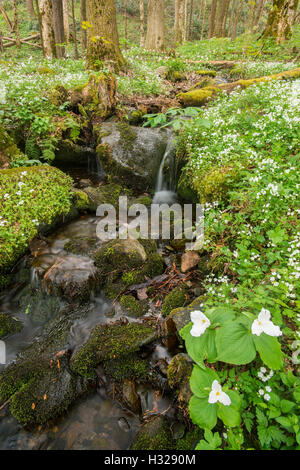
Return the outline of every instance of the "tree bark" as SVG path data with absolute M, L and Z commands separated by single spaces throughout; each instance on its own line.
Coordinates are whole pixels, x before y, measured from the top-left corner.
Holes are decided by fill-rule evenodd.
M 266 27 L 263 33 L 263 37 L 275 37 L 278 43 L 282 42 L 287 39 L 290 38 L 299 2 L 299 0 L 273 0 L 273 3 L 269 13 Z
M 233 0 L 231 7 L 229 23 L 228 28 L 228 35 L 231 36 L 232 32 L 232 30 L 234 22 L 236 8 L 237 0 Z
M 14 18 L 14 30 L 15 34 L 16 46 L 17 48 L 21 48 L 20 34 L 19 29 L 19 22 L 17 5 L 17 1 L 15 0 L 13 0 Z
M 70 41 L 70 32 L 69 13 L 69 5 L 68 0 L 62 0 L 63 12 L 63 22 L 65 38 L 66 43 L 69 43 Z
M 222 37 L 223 30 L 223 26 L 226 9 L 227 4 L 227 0 L 219 0 L 218 3 L 217 16 L 216 20 L 215 35 L 217 37 Z
M 87 15 L 86 0 L 81 0 L 80 6 L 81 24 L 81 50 L 83 54 L 86 49 L 87 49 Z
M 149 50 L 163 51 L 165 48 L 165 35 L 164 12 L 164 0 L 148 0 L 148 10 L 147 31 L 145 47 Z
M 202 12 L 203 11 L 202 15 L 203 15 L 202 21 L 201 34 L 201 40 L 203 40 L 204 36 L 205 23 L 206 17 L 206 0 L 203 0 L 203 8 Z
M 127 0 L 124 0 L 124 33 L 125 45 L 125 49 L 127 49 L 127 38 L 128 34 L 127 27 Z
M 237 30 L 239 21 L 241 16 L 243 5 L 243 1 L 241 0 L 239 0 L 239 3 L 238 8 L 236 13 L 235 18 L 233 25 L 233 29 L 231 34 L 231 38 L 234 39 L 236 38 L 237 34 Z
M 184 14 L 185 0 L 175 0 L 175 22 L 174 26 L 175 42 L 180 44 L 183 42 L 184 34 Z
M 140 0 L 140 46 L 144 48 L 145 46 L 145 15 L 144 0 Z
M 95 69 L 102 68 L 104 64 L 113 71 L 117 71 L 126 64 L 120 50 L 116 18 L 116 12 L 114 0 L 87 0 L 87 17 L 91 27 L 88 28 L 88 44 L 86 62 L 88 68 Z
M 51 0 L 40 0 L 39 4 L 39 8 L 41 23 L 41 32 L 43 49 L 44 57 L 50 59 L 56 56 L 56 51 L 54 34 L 53 25 L 53 20 L 52 5 Z
M 226 37 L 227 36 L 226 29 L 228 14 L 230 2 L 232 0 L 224 0 L 225 4 L 225 8 L 223 21 L 222 26 L 222 37 Z
M 192 31 L 193 23 L 194 5 L 194 0 L 190 0 L 190 13 L 189 22 L 188 33 L 187 37 L 189 41 L 190 40 L 192 39 Z
M 212 0 L 211 6 L 210 21 L 209 27 L 209 31 L 208 35 L 209 39 L 213 37 L 214 33 L 215 25 L 216 14 L 217 6 L 217 0 Z
M 79 57 L 77 39 L 76 20 L 75 11 L 75 7 L 74 0 L 71 0 L 72 17 L 73 35 L 74 53 L 74 57 L 76 61 Z
M 65 49 L 63 45 L 65 42 L 64 26 L 63 7 L 62 0 L 52 0 L 53 25 L 55 42 L 56 44 L 56 54 L 57 58 L 62 58 L 65 54 Z
M 36 16 L 33 3 L 33 0 L 26 0 L 28 12 L 31 18 L 35 18 Z
M 266 1 L 267 0 L 260 0 L 258 3 L 256 12 L 255 21 L 256 28 L 258 27 L 262 14 Z

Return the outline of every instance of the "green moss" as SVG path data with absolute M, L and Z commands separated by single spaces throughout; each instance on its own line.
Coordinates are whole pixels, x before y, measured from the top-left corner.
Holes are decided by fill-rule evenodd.
M 83 211 L 89 209 L 90 205 L 90 202 L 88 196 L 84 191 L 76 189 L 77 190 L 73 190 L 74 200 L 74 204 L 76 209 L 80 211 Z
M 296 68 L 296 69 L 291 70 L 272 75 L 263 77 L 245 80 L 240 80 L 234 83 L 236 83 L 244 89 L 256 84 L 270 81 L 275 80 L 282 80 L 295 79 L 300 78 L 300 68 Z
M 213 168 L 202 177 L 194 180 L 194 184 L 197 190 L 199 197 L 199 199 L 202 204 L 208 202 L 220 201 L 226 198 L 229 186 L 229 176 L 233 176 L 232 171 L 228 168 Z
M 11 276 L 9 275 L 4 275 L 0 274 L 0 292 L 4 289 L 10 284 L 11 280 Z
M 129 354 L 117 360 L 112 359 L 103 363 L 104 370 L 106 374 L 112 378 L 117 381 L 122 382 L 126 379 L 135 379 L 142 382 L 149 380 L 149 365 L 147 361 L 139 358 L 137 354 Z
M 4 313 L 0 313 L 0 339 L 1 339 L 11 334 L 18 332 L 22 329 L 22 325 L 20 321 L 18 321 L 10 316 L 10 315 Z
M 133 125 L 136 125 L 142 122 L 143 121 L 143 117 L 145 113 L 142 112 L 144 111 L 139 110 L 135 110 L 130 113 L 129 112 L 128 118 L 128 122 Z
M 132 202 L 134 204 L 140 204 L 144 205 L 148 207 L 151 206 L 152 202 L 152 198 L 147 196 L 141 196 Z
M 197 203 L 198 201 L 198 197 L 197 193 L 193 188 L 191 184 L 192 180 L 192 179 L 187 173 L 181 172 L 177 186 L 177 193 L 179 197 L 185 201 Z
M 71 368 L 80 375 L 91 377 L 94 375 L 94 370 L 99 363 L 110 360 L 117 360 L 126 355 L 138 351 L 140 347 L 155 340 L 156 336 L 156 332 L 153 327 L 145 324 L 133 323 L 126 325 L 117 323 L 110 325 L 98 325 L 92 331 L 88 340 L 73 356 L 71 360 Z
M 37 67 L 37 72 L 40 74 L 44 74 L 53 75 L 55 73 L 54 70 L 53 70 L 46 66 L 41 66 Z
M 196 74 L 203 76 L 216 77 L 216 71 L 212 70 L 203 69 L 205 70 L 200 70 L 196 71 Z
M 124 122 L 120 122 L 116 125 L 120 133 L 120 140 L 121 144 L 125 151 L 126 150 L 133 150 L 134 142 L 135 142 L 137 138 L 137 134 L 136 133 L 131 126 Z
M 18 149 L 13 140 L 8 134 L 2 126 L 0 124 L 0 168 L 4 165 L 9 163 L 13 160 L 17 159 L 18 158 L 25 158 L 21 151 Z
M 184 287 L 177 287 L 171 291 L 166 297 L 164 301 L 162 309 L 162 313 L 164 317 L 168 316 L 174 308 L 175 309 L 184 306 L 187 300 L 186 297 L 186 288 Z
M 123 295 L 120 299 L 120 303 L 121 305 L 126 311 L 128 315 L 134 317 L 138 317 L 142 316 L 145 312 L 145 309 L 142 304 L 131 295 Z
M 186 80 L 186 78 L 185 74 L 177 70 L 172 70 L 172 69 L 167 72 L 166 79 L 174 83 L 179 82 L 185 80 Z
M 220 89 L 216 87 L 213 87 L 209 86 L 204 88 L 191 91 L 184 93 L 179 93 L 177 96 L 180 102 L 184 107 L 195 106 L 201 106 L 211 99 L 218 93 L 220 93 Z
M 5 170 L 0 170 L 0 213 L 4 223 L 0 228 L 0 270 L 3 274 L 8 273 L 20 256 L 26 252 L 29 241 L 37 235 L 39 228 L 49 226 L 59 218 L 69 213 L 72 199 L 71 195 L 72 179 L 59 170 L 47 165 L 36 167 L 24 167 Z
M 152 416 L 144 425 L 137 435 L 131 447 L 131 450 L 171 450 L 175 448 L 175 443 L 173 439 L 167 419 L 163 416 Z
M 95 238 L 87 237 L 77 237 L 72 239 L 65 243 L 64 248 L 65 251 L 78 255 L 84 255 L 88 254 L 95 248 L 97 241 Z
M 177 440 L 176 445 L 176 450 L 181 451 L 183 451 L 194 450 L 199 441 L 203 438 L 203 430 L 202 430 L 198 427 L 186 433 L 186 435 L 182 438 Z
M 171 388 L 177 388 L 192 374 L 193 364 L 186 354 L 180 353 L 173 357 L 171 362 L 168 367 L 167 373 L 168 383 Z

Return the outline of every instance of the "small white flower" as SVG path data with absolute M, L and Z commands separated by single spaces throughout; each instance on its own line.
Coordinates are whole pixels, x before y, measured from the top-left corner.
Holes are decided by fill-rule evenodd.
M 266 390 L 269 394 L 270 393 L 272 392 L 272 388 L 270 386 L 266 386 Z
M 221 386 L 217 380 L 214 380 L 212 384 L 212 388 L 210 393 L 208 403 L 213 404 L 219 401 L 221 403 L 225 406 L 229 406 L 231 404 L 231 400 L 229 396 L 224 392 L 223 393 L 222 388 Z
M 199 310 L 194 310 L 196 311 L 191 312 L 190 317 L 191 315 L 191 321 L 193 322 L 193 326 L 190 332 L 192 336 L 197 337 L 201 336 L 211 324 L 208 318 Z
M 264 397 L 265 400 L 268 401 L 269 401 L 271 397 L 270 396 L 269 394 L 265 394 Z
M 264 395 L 264 391 L 265 390 L 261 389 L 258 391 L 259 395 L 262 395 L 260 396 Z
M 264 374 L 264 373 L 268 372 L 267 371 L 265 367 L 261 367 L 260 370 L 260 372 Z
M 271 316 L 271 315 L 269 311 L 263 308 L 259 314 L 257 319 L 252 323 L 252 327 L 251 328 L 252 334 L 259 336 L 264 332 L 266 334 L 270 336 L 277 337 L 282 335 L 282 333 L 279 327 L 273 324 L 274 323 L 270 320 Z

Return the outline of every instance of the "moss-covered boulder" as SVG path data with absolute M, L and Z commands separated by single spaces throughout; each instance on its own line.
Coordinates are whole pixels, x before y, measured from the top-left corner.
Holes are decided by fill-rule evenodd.
M 168 381 L 169 386 L 176 391 L 177 398 L 180 403 L 180 406 L 187 411 L 187 408 L 192 394 L 189 383 L 191 375 L 193 368 L 193 363 L 187 354 L 180 353 L 173 357 L 173 358 L 170 364 L 169 364 L 167 373 Z
M 96 137 L 98 144 L 96 151 L 100 163 L 106 173 L 122 180 L 129 186 L 144 191 L 155 186 L 156 179 L 161 161 L 167 147 L 169 137 L 167 132 L 161 130 L 130 126 L 126 123 L 119 123 L 105 122 L 96 132 Z
M 204 88 L 194 90 L 184 93 L 180 93 L 176 96 L 183 107 L 192 107 L 203 106 L 217 94 L 220 93 L 220 88 L 209 86 Z
M 196 74 L 203 76 L 212 77 L 216 77 L 216 72 L 215 70 L 204 69 L 196 71 Z
M 70 362 L 72 370 L 80 375 L 88 377 L 93 377 L 95 368 L 102 362 L 110 360 L 117 360 L 129 354 L 137 351 L 142 347 L 154 341 L 157 336 L 156 331 L 151 325 L 138 323 L 131 323 L 127 325 L 119 323 L 108 325 L 99 325 L 95 327 L 91 333 L 89 338 L 85 344 L 77 351 L 73 355 Z
M 203 177 L 195 179 L 194 182 L 194 186 L 197 191 L 200 203 L 202 203 L 226 200 L 227 194 L 230 187 L 231 180 L 237 177 L 236 172 L 232 168 L 226 167 L 222 167 L 218 168 L 214 167 L 207 171 Z
M 206 87 L 215 87 L 218 85 L 216 80 L 213 79 L 209 77 L 207 77 L 196 83 L 189 91 L 197 90 L 198 89 L 202 89 Z
M 22 329 L 22 323 L 14 318 L 10 315 L 6 313 L 0 313 L 0 339 L 2 339 L 7 336 L 18 332 Z
M 175 447 L 175 442 L 173 438 L 168 420 L 165 416 L 161 415 L 156 415 L 149 418 L 142 426 L 142 427 L 136 436 L 131 446 L 130 450 L 153 450 L 157 451 L 162 450 L 173 450 Z
M 162 313 L 164 317 L 166 317 L 170 314 L 172 310 L 182 306 L 187 302 L 187 298 L 186 289 L 184 286 L 180 286 L 173 289 L 166 297 L 163 304 L 162 309 Z
M 135 299 L 135 297 L 131 295 L 123 295 L 120 299 L 120 304 L 121 306 L 125 311 L 127 315 L 133 317 L 137 318 L 142 316 L 146 311 L 145 307 L 142 303 Z
M 101 184 L 96 187 L 90 187 L 84 188 L 83 192 L 85 193 L 88 199 L 88 206 L 89 210 L 95 212 L 100 204 L 111 204 L 117 207 L 119 200 L 119 196 L 125 196 L 129 197 L 131 195 L 131 191 L 127 188 L 119 184 L 115 183 L 109 183 L 107 184 Z
M 12 169 L 0 170 L 0 250 L 0 271 L 2 275 L 8 273 L 17 261 L 27 250 L 29 241 L 33 239 L 39 232 L 45 231 L 70 214 L 72 206 L 72 179 L 57 169 L 46 165 L 35 167 L 23 167 Z
M 3 126 L 0 125 L 0 168 L 5 167 L 3 166 L 8 166 L 12 160 L 14 160 L 18 158 L 25 158 L 24 154 L 21 152 L 15 144 L 13 140 L 8 134 L 3 127 Z

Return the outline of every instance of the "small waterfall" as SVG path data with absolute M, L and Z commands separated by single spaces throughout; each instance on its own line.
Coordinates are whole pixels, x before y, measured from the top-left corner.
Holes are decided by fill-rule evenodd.
M 158 204 L 161 203 L 172 204 L 176 199 L 176 176 L 175 153 L 175 147 L 173 139 L 170 137 L 168 144 L 160 165 L 156 183 L 155 192 L 153 202 Z M 167 178 L 165 168 L 168 167 Z

